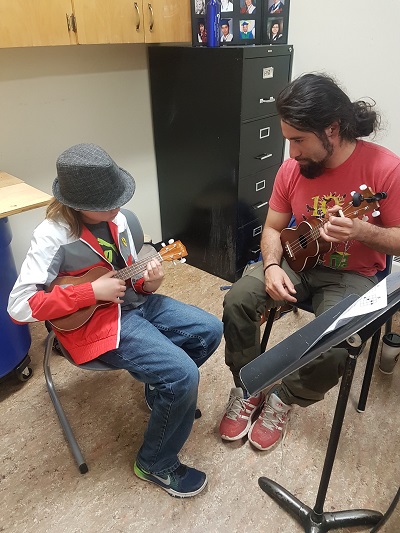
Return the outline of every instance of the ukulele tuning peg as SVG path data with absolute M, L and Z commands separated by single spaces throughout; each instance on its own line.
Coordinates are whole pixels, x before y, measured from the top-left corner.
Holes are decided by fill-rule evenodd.
M 350 195 L 353 197 L 356 192 L 357 191 L 351 191 Z
M 363 196 L 358 192 L 354 192 L 354 193 L 352 196 L 352 205 L 355 207 L 359 207 L 361 204 L 363 200 Z
M 372 213 L 372 217 L 375 217 L 373 218 L 380 216 L 380 211 L 378 210 L 374 210 Z
M 369 219 L 368 215 L 363 215 L 363 216 L 361 220 L 365 222 L 369 220 Z
M 359 189 L 362 191 L 367 189 L 367 185 L 364 184 L 360 186 Z
M 165 242 L 162 242 L 161 245 L 163 247 L 165 247 L 166 246 Z
M 168 239 L 168 244 L 173 244 L 174 243 L 174 239 L 170 239 L 169 241 Z

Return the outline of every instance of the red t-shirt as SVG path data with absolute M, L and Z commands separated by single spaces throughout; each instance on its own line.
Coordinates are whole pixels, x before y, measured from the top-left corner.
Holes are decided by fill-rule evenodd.
M 271 209 L 281 213 L 294 213 L 297 226 L 302 220 L 324 215 L 328 207 L 338 204 L 344 207 L 351 201 L 351 191 L 361 192 L 359 187 L 365 184 L 375 193 L 384 191 L 389 196 L 379 202 L 380 216 L 371 217 L 372 211 L 367 214 L 369 223 L 387 227 L 400 226 L 400 211 L 399 207 L 400 191 L 400 158 L 389 150 L 370 142 L 358 141 L 355 150 L 345 162 L 336 168 L 327 170 L 315 179 L 308 179 L 300 174 L 299 165 L 294 159 L 285 160 L 277 174 L 270 202 Z M 350 241 L 346 243 L 334 244 L 330 253 L 325 254 L 324 265 L 329 267 L 355 271 L 367 276 L 374 276 L 377 270 L 385 269 L 386 255 L 374 250 L 357 241 Z

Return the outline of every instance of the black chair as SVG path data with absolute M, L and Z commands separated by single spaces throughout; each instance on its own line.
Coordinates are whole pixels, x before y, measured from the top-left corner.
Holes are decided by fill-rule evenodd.
M 358 412 L 364 412 L 368 395 L 379 344 L 381 335 L 381 328 L 376 331 L 372 337 L 362 386 L 357 409 Z M 260 345 L 260 353 L 264 353 L 266 349 L 278 308 L 272 308 L 269 312 L 264 331 Z M 384 270 L 377 273 L 378 280 L 380 281 L 390 274 L 392 265 L 393 257 L 388 255 L 386 257 L 386 266 Z M 313 313 L 313 309 L 311 299 L 296 303 L 296 308 L 312 313 Z M 385 333 L 388 333 L 391 329 L 392 317 L 385 323 Z
M 72 430 L 54 386 L 50 363 L 56 337 L 47 323 L 46 326 L 50 330 L 46 340 L 44 360 L 43 365 L 46 384 L 48 392 L 52 401 L 71 451 L 81 474 L 88 472 L 88 467 Z M 144 240 L 144 236 L 142 228 L 138 219 L 134 213 L 126 209 L 120 209 L 126 217 L 130 228 L 137 252 L 143 249 Z M 67 350 L 57 341 L 57 347 L 65 358 L 72 364 L 82 370 L 99 371 L 107 371 L 118 370 L 97 359 L 78 365 L 74 362 Z

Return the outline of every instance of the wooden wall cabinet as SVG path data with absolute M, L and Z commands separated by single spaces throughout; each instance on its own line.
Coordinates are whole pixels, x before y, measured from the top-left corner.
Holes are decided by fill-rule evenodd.
M 7 0 L 0 0 L 0 48 L 82 44 L 132 43 L 191 42 L 190 0 L 58 0 L 54 1 L 44 0 L 16 0 L 11 2 Z
M 67 20 L 67 14 L 72 12 L 71 4 L 71 0 L 60 0 L 56 1 L 42 0 L 0 0 L 0 48 L 60 45 L 74 44 L 76 41 L 75 35 L 68 31 Z
M 153 46 L 148 48 L 151 89 L 153 125 L 158 179 L 162 233 L 165 238 L 181 239 L 188 250 L 188 263 L 217 276 L 230 281 L 238 280 L 249 260 L 257 260 L 260 252 L 260 238 L 276 173 L 282 161 L 284 144 L 275 102 L 277 96 L 290 80 L 293 48 L 289 45 L 222 47 L 217 48 Z
M 149 43 L 172 42 L 191 42 L 191 29 L 190 6 L 189 0 L 91 0 L 74 0 L 74 12 L 76 20 L 78 43 L 83 44 L 112 43 Z
M 191 26 L 190 0 L 143 0 L 143 7 L 145 31 L 145 43 L 170 43 L 174 42 L 179 43 L 191 42 L 192 37 Z

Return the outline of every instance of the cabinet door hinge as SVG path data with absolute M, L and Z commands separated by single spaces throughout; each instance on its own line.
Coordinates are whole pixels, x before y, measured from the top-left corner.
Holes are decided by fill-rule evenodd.
M 70 15 L 66 14 L 66 19 L 67 23 L 68 31 L 73 31 L 75 34 L 77 31 L 77 27 L 75 15 L 73 14 Z

